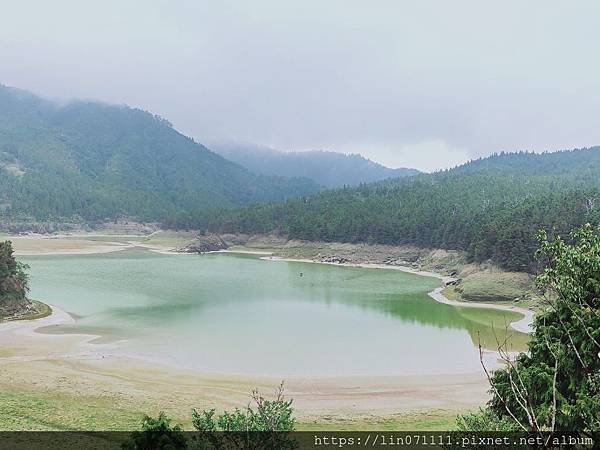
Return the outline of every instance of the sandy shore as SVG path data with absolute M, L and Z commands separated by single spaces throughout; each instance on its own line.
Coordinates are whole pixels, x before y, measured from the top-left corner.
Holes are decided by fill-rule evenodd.
M 509 305 L 502 305 L 489 303 L 475 302 L 464 302 L 454 301 L 449 299 L 443 295 L 443 291 L 444 287 L 439 287 L 428 293 L 431 298 L 441 303 L 459 307 L 466 307 L 486 309 L 491 309 L 514 312 L 523 315 L 521 319 L 510 324 L 511 328 L 522 333 L 531 333 L 534 315 L 533 311 L 515 306 Z M 281 261 L 311 263 L 328 264 L 338 266 L 355 267 L 377 269 L 385 269 L 396 270 L 421 276 L 438 278 L 445 284 L 455 281 L 455 278 L 428 271 L 422 271 L 408 267 L 392 265 L 376 264 L 342 263 L 327 262 L 304 259 L 285 258 L 274 256 L 265 256 L 260 259 L 270 261 Z
M 265 256 L 272 255 L 272 252 L 268 251 L 251 250 L 235 249 L 227 249 L 223 250 L 219 250 L 208 253 L 221 253 L 242 254 L 257 255 L 261 256 Z
M 11 240 L 15 249 L 15 255 L 20 256 L 49 255 L 78 255 L 108 253 L 127 249 L 135 246 L 130 243 L 126 243 L 110 241 L 97 241 L 85 239 L 85 236 L 71 238 L 64 236 L 8 236 L 5 238 Z
M 148 236 L 126 235 L 107 235 L 91 234 L 89 235 L 58 235 L 8 236 L 4 238 L 12 241 L 16 256 L 66 255 L 83 255 L 111 253 L 136 248 L 141 248 L 164 254 L 181 254 L 174 251 L 172 246 L 156 244 L 147 244 L 140 240 Z M 121 239 L 116 241 L 110 239 Z
M 192 407 L 224 409 L 247 404 L 250 390 L 257 387 L 266 394 L 272 393 L 281 380 L 267 377 L 250 377 L 214 374 L 178 368 L 121 356 L 112 351 L 114 344 L 93 344 L 94 336 L 70 334 L 41 334 L 37 330 L 75 321 L 69 314 L 54 306 L 52 315 L 45 318 L 31 321 L 8 322 L 0 324 L 0 389 L 25 393 L 31 395 L 51 391 L 52 395 L 77 396 L 84 398 L 112 398 L 117 403 L 135 410 L 150 412 L 164 410 L 176 417 L 188 414 Z M 340 420 L 380 417 L 416 410 L 439 410 L 462 411 L 476 407 L 486 402 L 488 385 L 483 372 L 428 376 L 293 378 L 286 379 L 286 392 L 294 401 L 298 417 L 301 421 L 320 421 L 323 417 L 336 418 Z

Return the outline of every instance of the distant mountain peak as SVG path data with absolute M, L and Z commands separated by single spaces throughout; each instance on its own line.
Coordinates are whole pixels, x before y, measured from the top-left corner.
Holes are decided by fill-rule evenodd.
M 407 168 L 392 169 L 377 163 L 357 153 L 342 153 L 325 150 L 291 151 L 280 151 L 258 145 L 234 143 L 235 144 L 215 144 L 211 146 L 214 151 L 258 174 L 308 178 L 325 187 L 332 188 L 344 186 L 354 186 L 390 178 L 400 178 L 419 174 L 419 170 Z

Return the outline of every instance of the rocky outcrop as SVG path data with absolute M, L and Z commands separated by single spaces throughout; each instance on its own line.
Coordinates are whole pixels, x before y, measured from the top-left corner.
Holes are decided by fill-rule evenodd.
M 326 257 L 322 257 L 321 256 L 320 261 L 325 263 L 340 264 L 346 264 L 352 262 L 348 259 L 343 257 L 333 256 L 328 256 Z
M 0 302 L 0 323 L 2 322 L 16 320 L 30 320 L 42 318 L 52 314 L 52 310 L 50 306 L 38 301 L 26 299 L 17 303 L 8 303 L 8 304 Z
M 13 320 L 22 316 L 26 316 L 35 309 L 35 305 L 30 301 L 25 299 L 19 302 L 11 301 L 0 301 L 0 320 Z
M 228 248 L 228 246 L 224 240 L 220 236 L 216 235 L 200 235 L 193 242 L 189 244 L 184 247 L 177 249 L 176 251 L 184 253 L 204 253 L 214 251 L 224 250 Z

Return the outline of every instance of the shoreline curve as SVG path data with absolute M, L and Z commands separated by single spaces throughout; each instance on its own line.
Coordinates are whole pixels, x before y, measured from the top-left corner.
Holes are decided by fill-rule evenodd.
M 516 306 L 502 305 L 480 302 L 461 302 L 448 299 L 442 292 L 445 286 L 441 286 L 428 293 L 429 297 L 438 302 L 456 307 L 463 307 L 487 309 L 493 309 L 502 311 L 515 312 L 524 316 L 521 319 L 511 322 L 510 327 L 516 331 L 530 335 L 533 331 L 533 327 L 534 311 Z M 383 269 L 396 270 L 421 276 L 432 277 L 440 279 L 445 285 L 456 280 L 455 278 L 434 272 L 417 270 L 406 266 L 396 266 L 383 264 L 361 263 L 339 263 L 306 259 L 292 258 L 287 258 L 275 256 L 264 256 L 259 259 L 267 261 L 280 261 L 325 264 L 343 267 L 354 267 L 376 269 Z

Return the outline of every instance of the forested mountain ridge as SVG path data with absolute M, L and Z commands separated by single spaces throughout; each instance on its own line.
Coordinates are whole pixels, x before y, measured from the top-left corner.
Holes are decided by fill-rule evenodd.
M 319 184 L 329 188 L 341 187 L 345 185 L 354 186 L 364 183 L 373 182 L 389 178 L 399 178 L 419 174 L 419 170 L 407 168 L 392 169 L 372 161 L 358 154 L 345 154 L 327 151 L 283 152 L 264 147 L 240 144 L 221 144 L 210 147 L 226 158 L 239 164 L 257 174 L 310 178 Z
M 257 201 L 277 201 L 318 191 L 318 185 L 307 179 L 259 176 L 223 158 L 178 132 L 164 119 L 138 109 L 86 101 L 76 101 L 61 105 L 38 97 L 28 92 L 0 85 L 0 202 L 3 217 L 29 216 L 38 219 L 79 217 L 88 220 L 128 216 L 144 220 L 161 220 L 183 210 L 246 205 Z
M 597 176 L 600 169 L 600 146 L 590 148 L 576 149 L 553 152 L 535 153 L 525 151 L 517 152 L 503 152 L 494 154 L 488 157 L 476 159 L 450 170 L 455 173 L 493 173 L 497 174 L 504 173 L 509 175 L 546 176 L 556 175 Z
M 279 204 L 262 204 L 239 210 L 208 215 L 199 212 L 184 214 L 172 221 L 170 225 L 186 228 L 193 227 L 214 232 L 277 233 L 292 238 L 310 240 L 391 244 L 412 244 L 424 247 L 465 250 L 473 261 L 491 260 L 509 270 L 530 271 L 536 268 L 532 257 L 536 247 L 535 233 L 542 228 L 563 235 L 585 222 L 600 223 L 600 147 L 554 153 L 536 154 L 526 152 L 497 154 L 467 163 L 454 169 L 356 187 L 333 190 Z

